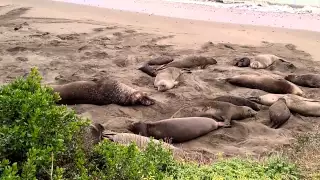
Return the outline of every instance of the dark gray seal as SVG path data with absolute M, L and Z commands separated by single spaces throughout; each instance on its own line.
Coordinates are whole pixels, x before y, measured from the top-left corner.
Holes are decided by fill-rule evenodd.
M 320 75 L 316 74 L 306 74 L 296 75 L 293 74 L 285 76 L 285 79 L 291 82 L 300 86 L 308 87 L 313 88 L 320 88 Z
M 192 68 L 201 67 L 201 69 L 205 69 L 207 66 L 217 64 L 217 62 L 214 58 L 210 57 L 198 56 L 190 56 L 177 60 L 171 62 L 158 68 L 157 70 L 159 70 L 164 69 L 169 67 L 184 68 Z
M 286 100 L 283 98 L 279 98 L 276 102 L 269 107 L 269 116 L 271 124 L 271 128 L 275 128 L 275 129 L 280 127 L 281 126 L 286 122 L 287 122 L 291 115 L 291 113 L 289 109 L 286 104 Z
M 147 74 L 152 77 L 156 77 L 157 76 L 157 72 L 155 68 L 152 67 L 146 63 L 147 64 L 144 64 L 140 67 L 137 69 Z
M 172 57 L 168 56 L 160 56 L 155 58 L 154 58 L 148 61 L 147 64 L 150 65 L 162 65 L 167 64 L 173 61 L 174 59 Z
M 143 136 L 149 137 L 153 137 L 158 140 L 161 139 L 166 141 L 170 140 L 174 143 L 180 143 L 188 141 L 204 135 L 224 125 L 222 122 L 218 122 L 213 119 L 204 117 L 185 117 L 183 118 L 178 118 L 166 119 L 154 122 L 137 122 L 130 125 L 128 129 L 135 134 L 139 134 Z
M 61 85 L 51 85 L 54 91 L 60 94 L 61 100 L 58 101 L 57 104 L 65 104 L 69 105 L 80 104 L 86 104 L 105 105 L 109 104 L 128 105 L 142 105 L 149 106 L 154 104 L 155 100 L 151 99 L 145 92 L 142 92 L 110 78 L 106 78 L 102 79 L 99 79 L 95 81 L 77 81 Z
M 247 106 L 251 108 L 256 111 L 260 111 L 260 110 L 259 106 L 255 103 L 245 98 L 234 96 L 219 96 L 219 97 L 212 99 L 215 101 L 219 101 L 228 102 L 235 105 L 240 106 Z

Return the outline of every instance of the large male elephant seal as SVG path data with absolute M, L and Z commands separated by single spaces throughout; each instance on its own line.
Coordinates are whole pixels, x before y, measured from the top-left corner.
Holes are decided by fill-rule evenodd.
M 320 75 L 316 74 L 304 74 L 298 75 L 290 74 L 285 77 L 285 79 L 291 82 L 300 86 L 315 88 L 320 88 Z
M 235 60 L 237 61 L 235 65 L 239 67 L 246 67 L 250 66 L 253 69 L 264 69 L 270 66 L 276 61 L 286 62 L 289 63 L 289 62 L 275 55 L 271 54 L 259 54 L 255 56 L 254 56 L 252 60 L 247 57 L 241 58 L 239 60 Z
M 154 85 L 157 89 L 159 91 L 163 92 L 173 88 L 177 85 L 179 84 L 178 78 L 184 73 L 187 71 L 178 68 L 172 67 L 168 67 L 170 68 L 167 68 L 158 72 L 156 77 L 154 81 Z
M 148 97 L 146 93 L 139 91 L 124 84 L 114 80 L 110 78 L 104 78 L 106 79 L 101 79 L 94 81 L 77 81 L 61 85 L 51 85 L 54 91 L 59 93 L 61 100 L 56 103 L 61 104 L 68 104 L 66 105 L 75 104 L 86 104 L 105 105 L 109 104 L 128 105 L 144 105 L 146 106 L 153 105 L 156 101 Z
M 303 91 L 296 85 L 284 79 L 279 79 L 271 77 L 267 75 L 239 75 L 228 78 L 225 80 L 231 84 L 243 87 L 254 89 L 259 89 L 270 93 L 281 94 L 295 94 L 300 96 L 304 95 Z
M 164 69 L 169 67 L 184 68 L 195 68 L 200 66 L 203 69 L 205 69 L 207 66 L 217 64 L 217 62 L 214 58 L 202 56 L 190 56 L 177 60 L 175 60 L 167 64 L 162 66 L 157 69 L 158 70 Z
M 166 119 L 154 122 L 137 122 L 130 125 L 128 129 L 133 133 L 148 137 L 154 137 L 155 139 L 170 140 L 174 143 L 180 143 L 188 141 L 204 135 L 224 125 L 224 123 L 216 121 L 210 118 L 202 117 L 185 117 L 183 118 L 178 118 Z
M 231 127 L 231 120 L 240 120 L 254 116 L 258 113 L 249 107 L 245 106 L 239 106 L 232 104 L 228 102 L 216 101 L 212 101 L 211 103 L 204 108 L 203 107 L 203 112 L 201 112 L 196 116 L 213 118 L 219 121 L 223 121 L 224 123 L 224 127 Z
M 290 94 L 268 94 L 260 96 L 247 98 L 255 102 L 265 105 L 270 106 L 281 98 L 284 98 L 286 102 L 288 108 L 293 112 L 295 112 L 305 116 L 315 116 L 319 117 L 320 115 L 320 101 L 318 100 L 304 98 L 296 95 Z
M 271 128 L 275 128 L 275 129 L 280 127 L 281 126 L 286 122 L 287 122 L 291 115 L 291 113 L 289 109 L 286 104 L 286 100 L 283 98 L 279 98 L 278 101 L 277 101 L 269 107 L 269 116 L 271 124 Z
M 228 102 L 235 105 L 240 106 L 247 106 L 251 108 L 256 111 L 259 111 L 260 110 L 259 106 L 255 103 L 245 98 L 234 96 L 220 96 L 215 98 L 212 100 L 217 101 Z

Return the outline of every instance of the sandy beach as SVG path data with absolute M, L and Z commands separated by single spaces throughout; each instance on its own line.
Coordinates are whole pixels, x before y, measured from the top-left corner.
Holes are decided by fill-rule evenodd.
M 175 112 L 177 117 L 189 116 L 204 99 L 208 99 L 227 94 L 245 97 L 267 94 L 260 90 L 237 87 L 226 83 L 220 79 L 240 74 L 266 74 L 272 76 L 284 76 L 291 73 L 320 73 L 320 53 L 318 49 L 320 42 L 319 16 L 307 14 L 294 15 L 284 14 L 268 14 L 260 12 L 249 12 L 245 14 L 241 11 L 226 12 L 222 9 L 204 11 L 203 7 L 196 5 L 177 4 L 173 6 L 165 6 L 167 2 L 162 4 L 154 1 L 149 1 L 144 4 L 149 14 L 139 13 L 143 11 L 142 6 L 131 4 L 136 2 L 128 1 L 128 7 L 135 8 L 135 12 L 124 11 L 119 3 L 111 3 L 107 6 L 114 9 L 43 0 L 1 0 L 0 5 L 0 84 L 8 83 L 18 76 L 22 76 L 29 72 L 31 67 L 37 66 L 43 77 L 44 84 L 61 84 L 78 80 L 87 80 L 93 77 L 110 76 L 132 87 L 146 92 L 157 101 L 155 105 L 147 107 L 123 107 L 116 105 L 99 106 L 91 105 L 80 105 L 72 106 L 79 114 L 88 113 L 92 116 L 93 121 L 102 123 L 109 130 L 120 132 L 125 132 L 128 124 L 135 121 L 155 121 L 171 117 Z M 255 118 L 250 118 L 240 121 L 232 121 L 232 128 L 219 129 L 201 137 L 177 146 L 211 155 L 221 152 L 228 156 L 252 154 L 258 156 L 263 155 L 277 148 L 292 143 L 294 134 L 317 130 L 320 123 L 319 118 L 313 117 L 306 117 L 294 114 L 285 125 L 278 129 L 272 129 L 268 127 L 268 108 L 264 107 Z M 178 59 L 183 56 L 192 55 L 200 55 L 216 57 L 218 63 L 205 69 L 194 69 L 191 74 L 183 74 L 179 86 L 166 92 L 158 92 L 153 86 L 153 78 L 136 69 L 149 59 L 162 55 L 168 55 Z M 260 53 L 271 53 L 284 58 L 294 64 L 297 68 L 291 69 L 283 64 L 278 64 L 268 69 L 255 70 L 232 66 L 232 60 L 237 57 L 250 56 Z M 320 99 L 320 93 L 318 89 L 301 87 L 308 98 Z M 272 22 L 282 28 L 267 26 L 268 22 Z M 172 18 L 164 16 L 164 12 L 171 13 Z M 244 21 L 251 21 L 251 23 L 239 24 Z M 187 14 L 189 9 L 193 9 L 192 13 Z M 193 19 L 186 19 L 193 15 Z

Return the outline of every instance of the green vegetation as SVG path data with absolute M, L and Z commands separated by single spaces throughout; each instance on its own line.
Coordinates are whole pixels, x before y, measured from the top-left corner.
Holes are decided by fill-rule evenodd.
M 165 179 L 169 180 L 178 179 L 182 180 L 237 179 L 245 180 L 250 179 L 300 179 L 300 174 L 296 166 L 281 158 L 271 158 L 263 161 L 235 158 L 226 160 L 221 159 L 210 165 L 200 165 L 189 162 L 185 163 L 176 161 L 168 150 L 162 149 L 160 145 L 151 142 L 145 151 L 140 151 L 136 145 L 124 146 L 106 140 L 87 151 L 84 144 L 84 133 L 90 122 L 77 116 L 75 112 L 64 106 L 58 106 L 54 103 L 60 98 L 57 94 L 53 93 L 52 89 L 41 85 L 41 77 L 34 67 L 26 79 L 18 78 L 9 84 L 5 85 L 0 88 L 0 168 L 0 179 L 7 180 L 13 180 L 22 179 L 26 180 L 35 179 L 76 179 L 87 180 L 91 179 L 122 180 L 160 180 Z

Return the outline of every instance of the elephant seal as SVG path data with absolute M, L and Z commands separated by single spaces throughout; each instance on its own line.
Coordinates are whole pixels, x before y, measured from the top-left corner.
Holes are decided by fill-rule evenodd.
M 147 64 L 143 64 L 142 66 L 137 69 L 147 74 L 152 77 L 156 77 L 157 73 L 156 69 Z
M 247 57 L 246 57 L 239 59 L 237 63 L 236 62 L 236 66 L 241 67 L 246 67 L 250 66 L 253 69 L 264 69 L 270 66 L 276 61 L 286 62 L 289 63 L 289 62 L 275 55 L 271 54 L 259 54 L 255 56 L 254 56 L 252 60 L 251 60 Z
M 294 84 L 284 79 L 280 79 L 271 77 L 267 75 L 239 75 L 228 78 L 225 80 L 231 84 L 243 87 L 254 89 L 259 89 L 270 93 L 281 94 L 295 94 L 300 96 L 304 95 L 303 91 L 297 86 Z
M 248 57 L 245 57 L 241 58 L 237 58 L 233 61 L 235 61 L 235 64 L 233 65 L 240 67 L 248 67 L 250 65 L 250 61 L 251 61 Z
M 217 64 L 217 62 L 214 58 L 201 56 L 190 56 L 177 60 L 171 62 L 158 68 L 157 70 L 159 70 L 164 69 L 169 67 L 184 68 L 190 68 L 201 67 L 201 69 L 205 69 L 206 67 L 210 65 Z
M 310 74 L 294 75 L 293 74 L 285 76 L 285 79 L 291 82 L 300 86 L 315 88 L 320 88 L 320 75 L 316 74 Z
M 254 116 L 258 113 L 249 107 L 245 106 L 237 106 L 228 102 L 217 101 L 213 101 L 209 104 L 211 105 L 207 105 L 201 110 L 204 112 L 200 112 L 197 116 L 202 117 L 206 117 L 215 119 L 219 121 L 223 121 L 224 123 L 224 127 L 231 127 L 231 120 L 240 120 Z
M 248 99 L 255 102 L 265 105 L 270 106 L 274 103 L 278 101 L 278 99 L 283 98 L 285 99 L 287 106 L 290 110 L 290 111 L 298 113 L 305 116 L 312 116 L 319 117 L 320 115 L 320 101 L 318 100 L 304 98 L 296 95 L 290 94 L 268 94 L 264 95 L 255 97 L 249 97 Z
M 160 65 L 167 64 L 173 61 L 174 59 L 172 57 L 168 56 L 160 56 L 155 58 L 154 58 L 148 61 L 147 64 L 150 65 Z
M 173 88 L 175 88 L 173 87 L 179 84 L 178 78 L 184 73 L 188 71 L 184 70 L 178 68 L 172 67 L 170 67 L 163 70 L 160 70 L 157 75 L 154 81 L 154 85 L 157 89 L 159 91 L 163 92 Z M 191 73 L 190 72 L 190 71 L 187 72 Z
M 210 118 L 202 117 L 186 117 L 182 118 L 178 118 L 166 119 L 154 122 L 137 122 L 130 125 L 129 126 L 128 130 L 135 134 L 139 134 L 143 136 L 150 137 L 154 137 L 155 139 L 170 140 L 174 143 L 180 143 L 188 141 L 204 135 L 224 125 L 224 123 L 216 121 Z
M 143 136 L 135 134 L 129 133 L 106 133 L 102 136 L 114 142 L 125 145 L 130 145 L 130 143 L 134 142 L 139 148 L 144 150 L 148 145 L 151 141 L 152 140 L 148 137 Z M 161 146 L 172 150 L 177 150 L 180 149 L 168 143 L 164 142 L 162 142 Z M 160 141 L 156 139 L 153 139 L 152 141 L 157 144 L 158 143 L 160 143 Z
M 260 111 L 260 110 L 259 106 L 255 103 L 245 98 L 234 96 L 219 96 L 219 97 L 212 99 L 215 101 L 229 102 L 229 103 L 239 106 L 247 106 L 251 108 L 256 111 Z
M 269 116 L 271 124 L 271 128 L 275 128 L 275 129 L 280 127 L 281 126 L 286 122 L 287 122 L 291 115 L 291 113 L 289 109 L 286 104 L 286 100 L 283 98 L 279 98 L 278 101 L 277 101 L 269 107 Z
M 61 100 L 58 101 L 57 104 L 65 104 L 69 105 L 78 104 L 86 104 L 105 105 L 109 104 L 128 105 L 142 105 L 149 106 L 154 104 L 155 100 L 152 99 L 144 92 L 139 91 L 135 89 L 117 81 L 113 80 L 110 78 L 106 78 L 102 79 L 99 79 L 95 81 L 77 81 L 61 85 L 51 85 L 54 91 L 60 94 Z
M 99 123 L 93 123 L 95 124 L 91 124 L 87 127 L 85 127 L 85 128 L 82 135 L 84 142 L 83 144 L 86 151 L 90 151 L 94 145 L 98 144 L 99 142 L 103 140 L 103 135 L 104 127 Z

